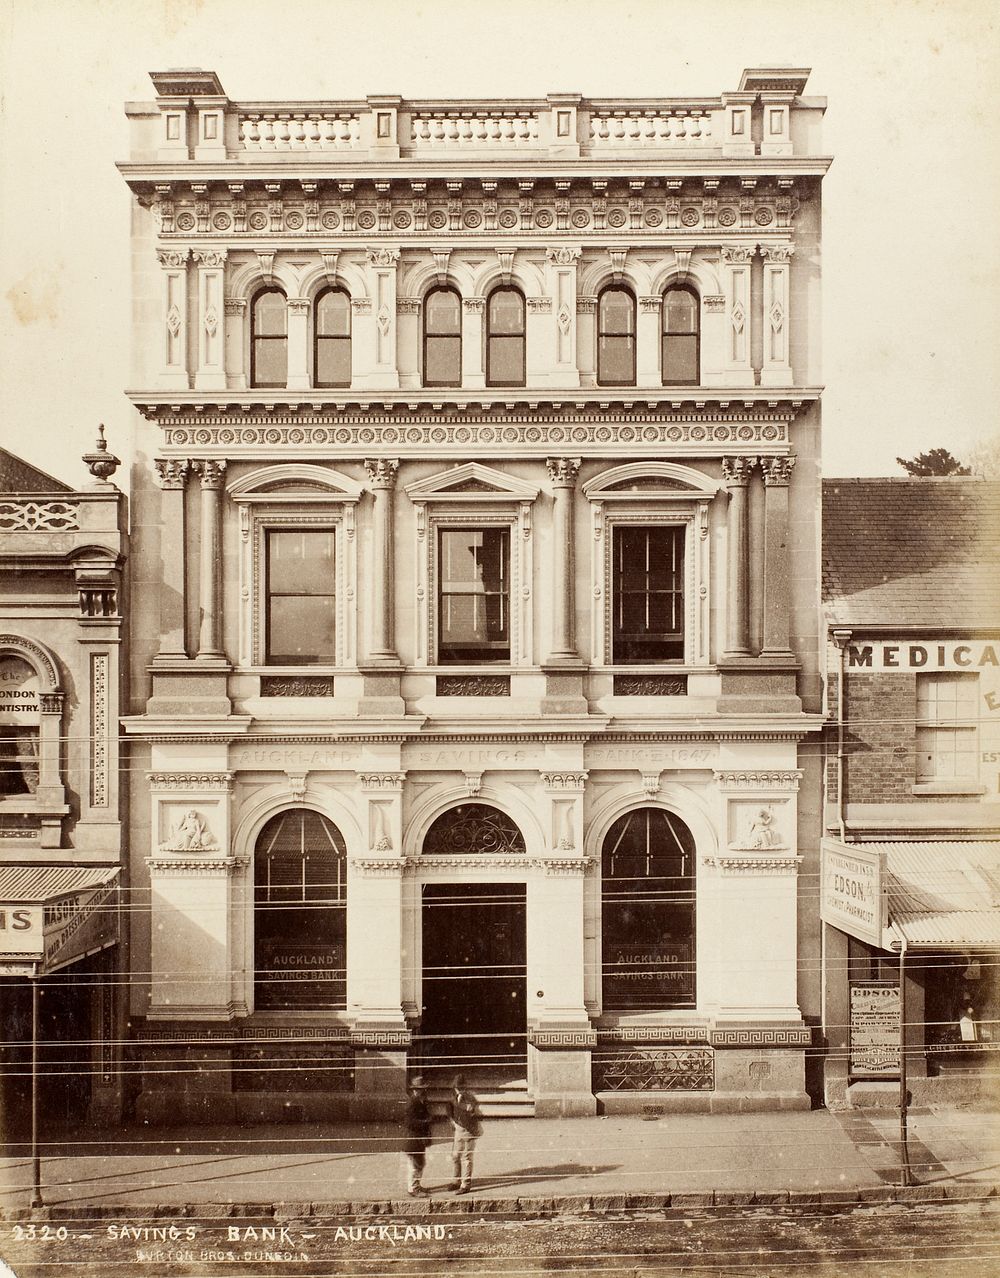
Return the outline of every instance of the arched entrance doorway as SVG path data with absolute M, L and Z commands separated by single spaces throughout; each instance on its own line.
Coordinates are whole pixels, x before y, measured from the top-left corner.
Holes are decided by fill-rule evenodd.
M 478 1083 L 524 1077 L 526 1070 L 526 889 L 524 882 L 491 881 L 487 868 L 491 857 L 525 854 L 525 841 L 516 824 L 503 812 L 486 804 L 470 803 L 451 808 L 433 823 L 424 841 L 423 856 L 461 860 L 449 882 L 424 883 L 422 890 L 422 1008 L 418 1043 L 419 1067 L 443 1079 L 459 1071 Z M 482 856 L 484 872 L 478 871 L 474 861 Z
M 695 839 L 687 825 L 674 814 L 660 808 L 638 808 L 619 817 L 610 828 L 602 844 L 602 1002 L 605 1010 L 655 1009 L 696 1006 L 695 937 L 696 901 Z
M 346 1007 L 346 846 L 339 830 L 326 818 L 310 809 L 288 809 L 269 819 L 256 840 L 254 863 L 255 1008 L 259 1010 L 328 1010 Z

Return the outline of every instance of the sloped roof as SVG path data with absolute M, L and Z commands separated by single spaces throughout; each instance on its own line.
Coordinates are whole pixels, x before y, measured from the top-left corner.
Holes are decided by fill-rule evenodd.
M 1000 482 L 969 477 L 925 478 L 867 478 L 830 479 L 823 482 L 823 596 L 828 624 L 968 629 L 1000 626 Z
M 0 492 L 9 494 L 22 493 L 66 493 L 74 491 L 68 485 L 42 471 L 4 448 L 0 448 Z
M 864 844 L 866 850 L 886 853 L 885 889 L 888 894 L 888 924 L 915 946 L 968 947 L 1000 945 L 1000 842 L 952 842 L 892 842 Z

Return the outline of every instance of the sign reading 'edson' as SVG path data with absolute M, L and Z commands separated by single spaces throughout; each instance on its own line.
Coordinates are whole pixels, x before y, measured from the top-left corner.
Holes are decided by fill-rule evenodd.
M 859 848 L 849 848 L 832 840 L 823 840 L 821 844 L 821 918 L 840 930 L 875 946 L 881 946 L 884 909 L 882 886 L 883 855 Z
M 900 991 L 898 985 L 878 982 L 861 982 L 850 987 L 850 1072 L 853 1077 L 870 1077 L 899 1076 L 900 1021 Z

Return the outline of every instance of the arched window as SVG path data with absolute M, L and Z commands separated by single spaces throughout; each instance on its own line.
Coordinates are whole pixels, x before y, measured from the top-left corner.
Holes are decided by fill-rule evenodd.
M 488 855 L 522 853 L 526 850 L 523 835 L 513 820 L 503 812 L 488 805 L 468 802 L 450 809 L 437 818 L 431 826 L 424 840 L 422 852 L 426 855 L 454 854 L 459 855 Z
M 287 809 L 268 821 L 256 840 L 254 866 L 255 1002 L 256 1009 L 331 1009 L 346 1007 L 346 846 L 338 829 L 326 818 L 308 809 Z
M 461 386 L 461 300 L 454 288 L 438 287 L 431 290 L 424 299 L 423 349 L 424 386 Z
M 633 810 L 615 821 L 604 840 L 602 852 L 602 976 L 604 1009 L 689 1007 L 695 1004 L 695 841 L 689 829 L 677 816 L 657 807 Z
M 256 388 L 284 388 L 287 383 L 287 315 L 285 295 L 279 288 L 266 288 L 257 293 L 253 300 L 251 312 L 251 385 Z
M 352 379 L 351 336 L 351 308 L 349 295 L 340 288 L 327 288 L 316 299 L 314 318 L 314 385 L 318 387 L 349 387 Z
M 697 385 L 700 379 L 699 328 L 700 305 L 696 293 L 687 286 L 673 286 L 665 291 L 663 306 L 662 359 L 662 380 L 664 385 Z
M 0 797 L 35 795 L 40 777 L 39 749 L 40 729 L 39 699 L 39 678 L 33 666 L 16 653 L 0 651 L 0 771 Z
M 628 289 L 618 286 L 609 286 L 600 293 L 598 304 L 598 334 L 597 379 L 599 385 L 614 386 L 634 385 L 636 380 L 635 344 L 636 312 L 635 298 Z
M 487 358 L 486 381 L 488 386 L 523 386 L 526 380 L 525 343 L 525 300 L 519 289 L 505 286 L 496 288 L 490 295 L 487 302 Z

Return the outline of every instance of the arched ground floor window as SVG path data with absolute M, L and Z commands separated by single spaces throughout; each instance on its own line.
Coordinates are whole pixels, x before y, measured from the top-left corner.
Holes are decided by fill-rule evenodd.
M 256 840 L 254 864 L 255 1007 L 259 1010 L 326 1010 L 346 1007 L 346 847 L 340 831 L 326 818 L 308 809 L 288 809 L 269 820 Z
M 604 840 L 602 851 L 602 981 L 604 1010 L 688 1007 L 695 1005 L 695 842 L 690 830 L 677 816 L 657 807 L 632 810 L 614 822 Z

